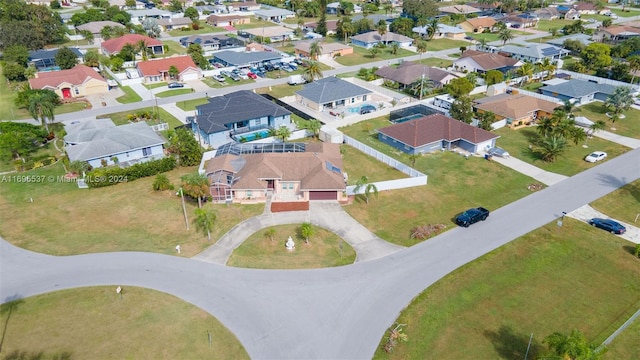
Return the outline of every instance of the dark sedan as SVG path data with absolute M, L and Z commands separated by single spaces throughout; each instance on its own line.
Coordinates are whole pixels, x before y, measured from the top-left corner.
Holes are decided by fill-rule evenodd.
M 610 219 L 594 218 L 589 221 L 589 224 L 593 226 L 604 230 L 609 232 L 613 234 L 624 234 L 626 230 L 624 226 L 617 222 Z
M 172 82 L 168 84 L 168 88 L 172 89 L 175 88 L 183 88 L 184 86 L 183 84 L 176 82 Z
M 463 227 L 467 227 L 479 221 L 484 221 L 488 217 L 490 212 L 486 208 L 480 207 L 476 207 L 478 208 L 473 208 L 469 209 L 457 216 L 455 220 L 457 224 Z

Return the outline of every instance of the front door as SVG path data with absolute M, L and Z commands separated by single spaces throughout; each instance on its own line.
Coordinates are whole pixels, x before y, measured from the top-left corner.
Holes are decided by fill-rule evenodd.
M 71 89 L 69 88 L 63 88 L 62 91 L 63 98 L 71 98 Z

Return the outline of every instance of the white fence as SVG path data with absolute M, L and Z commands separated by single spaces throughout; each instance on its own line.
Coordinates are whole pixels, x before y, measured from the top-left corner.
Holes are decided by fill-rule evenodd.
M 349 145 L 359 150 L 381 162 L 382 162 L 406 174 L 411 177 L 418 177 L 422 176 L 426 177 L 426 175 L 384 154 L 348 136 L 344 135 L 344 142 Z
M 556 98 L 530 91 L 519 88 L 513 88 L 509 87 L 508 89 L 513 91 L 517 91 L 518 93 L 537 98 L 543 100 L 549 101 L 555 103 L 559 105 L 562 105 L 562 101 Z
M 377 182 L 373 183 L 378 191 L 382 191 L 389 190 L 412 187 L 427 185 L 427 175 L 424 176 L 407 178 Z M 362 194 L 366 191 L 366 186 L 362 186 L 357 192 L 355 190 L 356 186 L 347 186 L 346 190 L 348 195 Z

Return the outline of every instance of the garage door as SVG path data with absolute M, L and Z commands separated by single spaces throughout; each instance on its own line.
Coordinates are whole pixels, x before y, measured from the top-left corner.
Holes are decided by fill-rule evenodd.
M 309 193 L 309 199 L 312 200 L 337 200 L 337 192 L 335 191 L 314 191 Z
M 182 76 L 183 80 L 184 81 L 197 80 L 198 78 L 198 73 L 193 72 L 195 73 L 187 73 Z

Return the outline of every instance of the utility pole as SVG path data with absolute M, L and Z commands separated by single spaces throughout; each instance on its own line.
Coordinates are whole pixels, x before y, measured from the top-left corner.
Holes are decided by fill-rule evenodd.
M 181 196 L 181 200 L 183 209 L 184 217 L 185 221 L 186 229 L 189 230 L 189 226 L 186 209 L 185 202 L 184 198 L 183 189 L 181 186 L 179 190 Z

